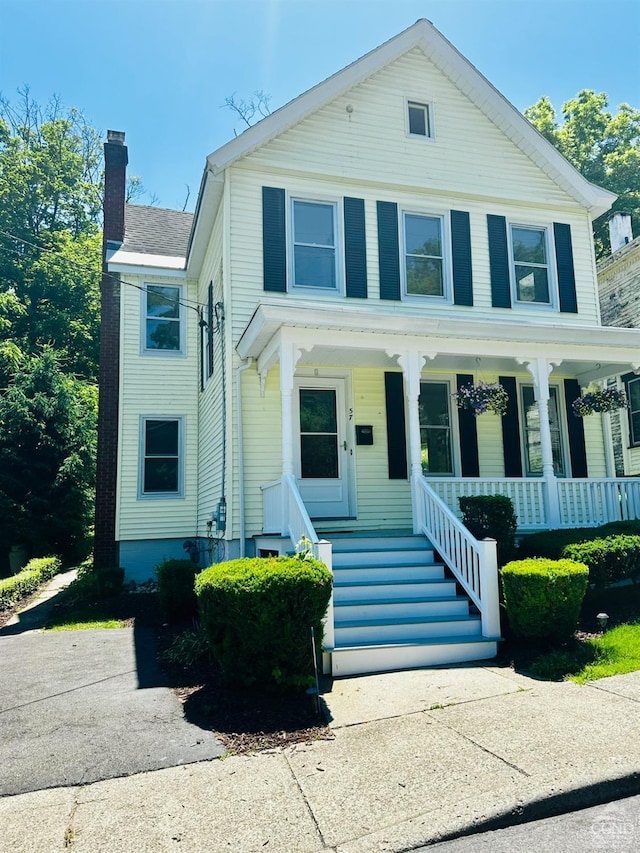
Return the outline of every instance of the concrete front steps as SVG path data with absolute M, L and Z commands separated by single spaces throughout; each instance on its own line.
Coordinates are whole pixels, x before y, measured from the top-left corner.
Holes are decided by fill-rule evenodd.
M 333 548 L 335 642 L 331 654 L 331 671 L 334 677 L 493 658 L 497 651 L 497 638 L 482 637 L 480 616 L 471 610 L 469 598 L 457 592 L 455 579 L 445 576 L 444 566 L 435 562 L 433 549 L 425 537 L 412 535 L 390 536 L 367 536 L 329 535 Z

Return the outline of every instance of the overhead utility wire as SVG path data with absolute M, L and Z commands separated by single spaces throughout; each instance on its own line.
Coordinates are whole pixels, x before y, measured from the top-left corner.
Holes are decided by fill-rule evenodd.
M 56 256 L 69 266 L 92 273 L 96 272 L 93 268 L 74 261 L 64 256 L 60 251 L 39 245 L 0 229 L 0 235 L 4 235 L 12 240 L 34 248 L 38 251 Z M 182 299 L 159 295 L 162 300 L 172 304 L 179 304 L 185 307 L 198 312 L 206 308 L 206 304 L 186 298 Z M 100 273 L 105 277 L 117 282 L 134 288 L 142 292 L 146 292 L 146 288 L 128 281 L 123 280 L 116 275 L 105 271 Z M 23 254 L 17 249 L 12 249 L 0 246 L 0 250 L 4 248 L 6 251 L 10 251 L 19 256 Z

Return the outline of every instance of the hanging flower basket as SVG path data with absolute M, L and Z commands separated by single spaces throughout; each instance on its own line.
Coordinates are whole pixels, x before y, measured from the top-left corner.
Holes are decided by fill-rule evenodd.
M 607 388 L 597 388 L 589 390 L 585 392 L 573 402 L 572 406 L 575 416 L 580 417 L 584 417 L 594 413 L 601 413 L 613 411 L 627 407 L 627 399 L 624 391 L 613 387 Z
M 504 387 L 499 383 L 492 383 L 479 382 L 475 384 L 465 385 L 452 395 L 456 402 L 458 408 L 469 410 L 476 416 L 491 411 L 498 415 L 503 416 L 507 413 L 508 395 Z

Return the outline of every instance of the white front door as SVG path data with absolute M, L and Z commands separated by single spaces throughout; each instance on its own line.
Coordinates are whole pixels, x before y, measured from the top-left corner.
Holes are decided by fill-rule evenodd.
M 342 518 L 350 516 L 350 472 L 352 468 L 352 449 L 347 438 L 347 427 L 345 389 L 345 380 L 340 378 L 300 377 L 295 380 L 294 413 L 297 446 L 296 459 L 296 477 L 299 491 L 311 518 Z

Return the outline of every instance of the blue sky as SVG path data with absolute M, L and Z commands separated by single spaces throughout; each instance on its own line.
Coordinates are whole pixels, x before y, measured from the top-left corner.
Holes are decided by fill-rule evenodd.
M 131 173 L 138 174 L 162 206 L 182 208 L 190 185 L 189 209 L 193 208 L 206 155 L 227 141 L 242 126 L 223 105 L 227 95 L 249 96 L 257 89 L 270 94 L 273 110 L 423 17 L 428 19 L 521 111 L 547 93 L 557 109 L 583 87 L 607 92 L 614 107 L 624 101 L 640 108 L 640 0 L 337 0 L 25 0 L 0 0 L 0 93 L 13 100 L 17 87 L 28 84 L 34 97 L 43 102 L 56 92 L 68 106 L 78 107 L 103 134 L 109 128 L 126 131 Z

